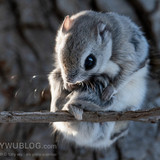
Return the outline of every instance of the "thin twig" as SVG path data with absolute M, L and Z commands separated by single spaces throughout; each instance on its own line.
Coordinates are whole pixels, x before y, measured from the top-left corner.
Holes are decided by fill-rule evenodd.
M 137 111 L 117 112 L 84 112 L 83 115 L 83 119 L 82 121 L 94 122 L 98 122 L 117 121 L 123 121 L 127 120 L 145 122 L 150 122 L 155 123 L 159 121 L 160 119 L 160 108 L 152 108 L 154 109 Z M 77 121 L 71 114 L 66 111 L 56 112 L 20 112 L 12 111 L 14 112 L 8 111 L 2 111 L 4 112 L 0 112 L 0 123 L 45 123 L 53 122 L 66 121 Z

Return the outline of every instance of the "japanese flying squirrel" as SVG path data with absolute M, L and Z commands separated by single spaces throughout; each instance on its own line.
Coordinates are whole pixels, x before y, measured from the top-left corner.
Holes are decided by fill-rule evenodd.
M 138 26 L 131 21 L 128 17 L 122 16 L 116 13 L 103 13 L 91 11 L 83 11 L 69 17 L 67 15 L 58 31 L 56 39 L 54 70 L 49 74 L 49 81 L 51 88 L 51 93 L 52 97 L 51 104 L 51 111 L 67 110 L 79 120 L 83 120 L 83 111 L 123 111 L 130 110 L 134 111 L 140 109 L 146 96 L 147 86 L 148 62 L 147 64 L 149 46 L 146 39 Z M 127 133 L 128 122 L 107 122 L 101 123 L 83 122 L 80 121 L 76 122 L 53 122 L 53 128 L 63 134 L 64 138 L 81 146 L 96 148 L 103 148 L 108 147 L 121 137 Z

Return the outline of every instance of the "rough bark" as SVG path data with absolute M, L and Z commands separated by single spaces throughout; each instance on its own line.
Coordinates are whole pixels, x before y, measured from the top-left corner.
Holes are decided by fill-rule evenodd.
M 102 122 L 121 121 L 127 121 L 127 120 L 131 121 L 148 122 L 155 123 L 160 121 L 160 108 L 158 107 L 159 108 L 155 108 L 148 110 L 142 111 L 137 111 L 117 112 L 92 112 L 85 112 L 84 111 L 83 116 L 81 121 L 90 122 Z M 75 121 L 79 121 L 75 119 L 73 115 L 72 115 L 66 111 L 52 112 L 29 112 L 3 111 L 4 112 L 0 112 L 0 123 L 43 123 L 58 122 Z

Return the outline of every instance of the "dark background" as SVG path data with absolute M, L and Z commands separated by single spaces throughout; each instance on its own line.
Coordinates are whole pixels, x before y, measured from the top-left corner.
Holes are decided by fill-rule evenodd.
M 47 76 L 52 69 L 53 58 L 52 57 L 54 46 L 54 41 L 58 27 L 62 22 L 64 17 L 69 14 L 70 15 L 82 10 L 91 9 L 97 11 L 113 11 L 128 16 L 140 26 L 144 32 L 150 44 L 158 54 L 160 50 L 160 0 L 0 0 L 0 111 L 32 111 L 49 110 L 50 100 L 50 95 Z M 51 135 L 52 130 L 49 124 L 0 124 L 0 143 L 4 142 L 15 143 L 39 143 L 42 145 L 56 145 L 56 147 L 49 149 L 25 148 L 22 149 L 13 147 L 10 149 L 0 146 L 0 159 L 35 160 L 48 160 L 52 159 L 61 160 L 143 160 L 160 160 L 160 137 L 159 124 L 135 123 L 131 123 L 129 134 L 127 137 L 121 139 L 109 149 L 94 151 L 88 149 L 76 147 L 63 141 L 59 136 Z M 32 153 L 33 155 L 27 156 L 26 153 Z M 36 153 L 45 154 L 47 155 L 36 155 Z M 51 156 L 46 154 L 56 154 Z M 56 143 L 59 138 L 60 142 Z M 13 153 L 13 155 L 9 155 L 9 153 Z

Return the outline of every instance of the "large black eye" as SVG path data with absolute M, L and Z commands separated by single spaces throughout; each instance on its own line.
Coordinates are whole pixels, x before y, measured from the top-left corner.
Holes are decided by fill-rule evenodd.
M 93 67 L 94 69 L 94 67 L 96 64 L 96 59 L 94 55 L 92 54 L 91 54 L 86 58 L 84 66 L 86 71 L 87 70 L 91 70 Z

